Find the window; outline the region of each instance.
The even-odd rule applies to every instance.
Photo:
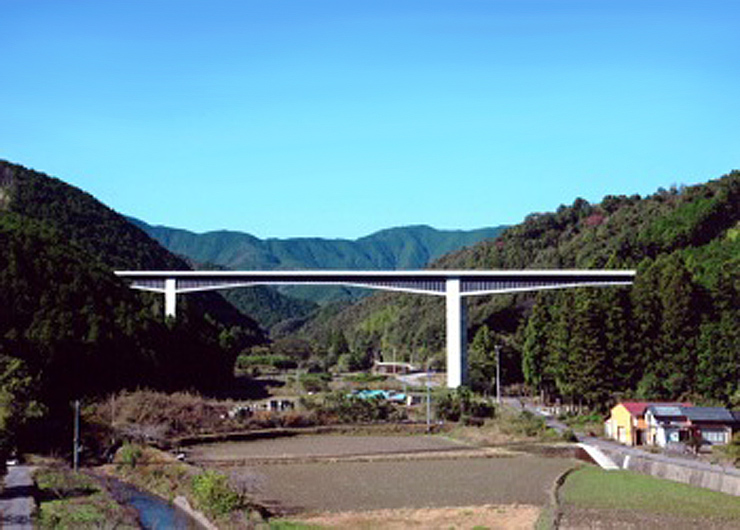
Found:
[[[716,444],[723,444],[726,440],[726,436],[724,431],[720,430],[703,430],[702,433],[703,438],[706,442]]]

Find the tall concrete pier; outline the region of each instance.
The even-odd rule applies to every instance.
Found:
[[[341,285],[427,295],[445,296],[446,302],[447,387],[456,389],[467,380],[467,334],[465,297],[590,286],[623,286],[632,284],[636,271],[626,270],[608,271],[598,270],[469,270],[373,271],[343,271],[319,270],[315,271],[115,271],[118,276],[130,282],[131,288],[161,293],[165,295],[165,317],[175,317],[177,294],[263,285]]]

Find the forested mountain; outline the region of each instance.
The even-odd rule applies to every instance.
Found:
[[[469,269],[586,268],[638,269],[637,280],[632,288],[589,288],[548,292],[533,295],[476,297],[469,301],[470,370],[477,385],[490,388],[491,357],[483,345],[492,338],[504,345],[502,366],[507,382],[525,381],[535,390],[556,397],[602,405],[614,395],[630,395],[653,399],[686,397],[724,402],[740,399],[740,178],[738,171],[706,184],[660,191],[650,196],[607,196],[597,205],[578,198],[571,206],[560,206],[555,212],[530,215],[524,222],[506,230],[500,237],[444,257],[433,264],[432,268]],[[378,351],[418,361],[427,358],[440,360],[444,346],[444,302],[433,298],[385,293],[376,295],[344,311],[315,321],[304,328],[302,335],[336,354],[334,344],[343,343],[350,362],[361,364]]]
[[[106,393],[123,387],[194,388],[214,387],[231,378],[235,356],[245,347],[263,340],[259,327],[216,294],[182,298],[177,321],[163,321],[162,296],[135,292],[113,274],[113,269],[186,269],[185,262],[169,253],[139,229],[89,195],[61,181],[4,161],[0,161],[0,360],[1,394],[6,397],[18,380],[15,374],[23,374],[36,400],[65,410],[71,398]]]
[[[411,226],[387,229],[356,240],[312,238],[260,239],[246,233],[230,231],[217,231],[200,234],[164,226],[152,226],[140,220],[130,218],[131,222],[137,225],[172,252],[188,258],[198,267],[214,265],[236,270],[311,269],[366,270],[389,269],[419,269],[445,254],[482,241],[495,238],[505,227],[486,228],[468,231],[458,230],[439,230],[426,226]],[[266,329],[281,328],[291,325],[291,321],[306,319],[321,304],[342,300],[356,299],[368,294],[363,290],[341,287],[316,287],[284,286],[278,289],[263,287],[224,291],[223,296],[243,312],[252,316]]]
[[[426,226],[412,226],[387,229],[356,240],[311,238],[271,239],[260,239],[245,233],[229,231],[218,231],[198,234],[183,230],[160,226],[151,226],[141,221],[131,220],[170,251],[201,263],[211,263],[235,270],[320,269],[354,270],[361,269],[417,269],[425,267],[428,263],[448,253],[487,239],[494,239],[504,227],[488,228],[468,231],[456,230],[439,230]]]

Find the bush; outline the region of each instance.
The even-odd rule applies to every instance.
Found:
[[[547,429],[545,419],[528,411],[523,411],[512,418],[507,425],[507,429],[510,433],[530,437],[537,437],[543,435]]]
[[[571,442],[573,443],[578,442],[578,439],[576,435],[572,429],[567,429],[562,432],[561,437],[563,441],[567,442]]]
[[[740,432],[738,432],[733,435],[732,441],[729,444],[723,447],[720,447],[720,449],[732,462],[736,467],[740,462]]]
[[[262,354],[242,354],[238,356],[236,363],[236,369],[244,371],[259,366],[263,367],[268,366],[278,370],[285,370],[297,368],[297,362],[286,355]]]
[[[242,502],[240,494],[232,489],[226,476],[220,474],[214,471],[208,471],[195,476],[192,483],[193,495],[199,509],[203,510],[212,515],[220,516],[225,515],[239,508]]]
[[[378,374],[372,374],[364,372],[359,372],[361,373],[352,374],[345,376],[344,380],[347,382],[362,384],[366,384],[385,381],[388,379],[388,375]]]
[[[340,392],[336,392],[327,396],[323,403],[314,403],[306,401],[306,406],[315,409],[315,413],[323,423],[331,423],[335,422],[346,423],[360,423],[384,421],[399,421],[405,419],[405,411],[384,399],[378,398],[363,398],[352,396],[348,396]]]
[[[469,422],[468,418],[475,418],[482,419],[495,417],[495,408],[493,404],[486,400],[476,396],[467,388],[462,387],[458,389],[444,392],[436,397],[436,408],[438,417],[447,421],[460,421]],[[473,423],[481,423],[474,420]]]
[[[299,376],[299,381],[301,385],[306,392],[321,392],[328,389],[328,384],[331,380],[331,375],[324,373],[304,373]]]
[[[118,459],[121,464],[130,468],[134,468],[141,458],[143,453],[141,447],[135,444],[125,443],[120,449],[118,455]]]

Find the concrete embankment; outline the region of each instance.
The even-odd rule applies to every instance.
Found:
[[[689,461],[681,462],[676,459],[661,458],[659,455],[641,456],[613,451],[607,451],[612,460],[622,469],[626,469],[664,479],[671,480],[736,496],[740,496],[740,470],[713,465],[696,463]]]

